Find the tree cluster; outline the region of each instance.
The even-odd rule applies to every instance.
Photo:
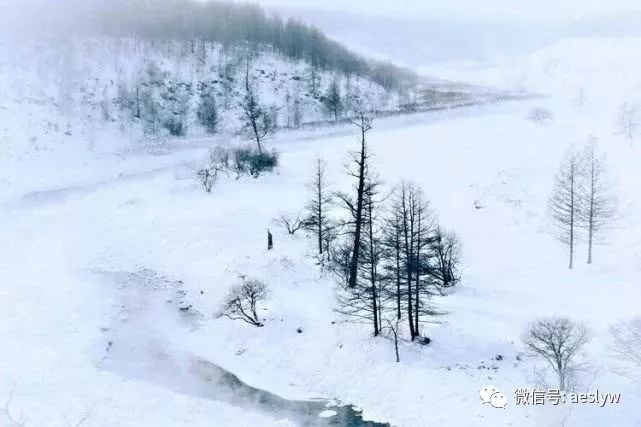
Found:
[[[352,122],[359,130],[359,149],[353,153],[347,173],[353,181],[353,188],[347,192],[331,192],[326,177],[325,163],[321,159],[317,159],[311,184],[312,196],[307,204],[305,226],[314,236],[320,257],[327,268],[339,278],[336,311],[349,318],[370,323],[374,337],[385,331],[391,331],[397,344],[400,333],[399,324],[403,322],[407,325],[411,340],[422,338],[422,325],[440,314],[433,306],[432,297],[457,284],[460,280],[460,245],[455,235],[440,228],[421,188],[416,184],[404,182],[391,191],[386,191],[372,169],[371,160],[372,155],[367,145],[367,135],[372,128],[372,120],[362,109],[351,117]]]
[[[569,268],[573,269],[575,246],[578,241],[586,238],[588,247],[587,263],[591,264],[593,260],[593,249],[594,243],[601,241],[609,227],[615,218],[616,208],[616,200],[607,176],[608,171],[605,157],[597,153],[595,144],[592,140],[581,153],[573,150],[567,153],[557,174],[552,195],[549,201],[549,209],[557,230],[557,238],[569,247]]]

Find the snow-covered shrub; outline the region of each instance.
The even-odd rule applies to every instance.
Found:
[[[300,230],[304,228],[306,224],[306,220],[302,217],[300,211],[295,217],[291,215],[285,214],[281,215],[273,221],[288,233],[288,234],[293,235]]]
[[[258,304],[267,300],[269,296],[268,286],[264,282],[256,280],[249,280],[243,279],[242,283],[233,287],[227,296],[224,302],[218,317],[226,317],[233,320],[241,320],[254,326],[262,327],[263,325],[258,316]]]
[[[211,168],[219,172],[225,172],[228,177],[232,168],[230,149],[222,147],[218,146],[220,147],[216,147],[211,151],[209,159],[209,164]]]
[[[212,190],[217,178],[217,170],[213,169],[208,165],[199,169],[196,173],[196,177],[203,187],[207,193],[210,193]]]
[[[232,167],[238,178],[243,175],[248,175],[257,178],[263,173],[273,172],[278,165],[278,156],[276,152],[260,152],[254,148],[246,147],[239,147],[231,151]]]
[[[257,178],[264,173],[273,172],[278,165],[278,154],[275,152],[261,152],[251,147],[243,147],[229,148],[220,146],[213,149],[206,164],[201,168],[196,171],[196,177],[207,193],[211,191],[218,177],[219,173],[225,173],[228,177],[233,172],[236,176],[236,180],[245,175]]]
[[[527,119],[532,121],[538,124],[551,120],[553,116],[551,111],[545,108],[541,107],[537,107],[530,111],[527,117]]]

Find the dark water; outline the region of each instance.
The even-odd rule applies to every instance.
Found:
[[[106,344],[98,364],[100,368],[129,379],[135,379],[173,390],[178,393],[230,404],[251,411],[259,411],[278,420],[288,420],[298,426],[323,427],[329,426],[362,427],[390,427],[390,424],[364,421],[360,411],[350,405],[339,406],[326,400],[288,400],[269,392],[251,386],[243,382],[234,374],[207,360],[177,348],[174,342],[166,337],[165,327],[159,327],[154,319],[163,318],[165,322],[175,322],[176,327],[194,327],[194,316],[199,316],[194,310],[182,311],[177,308],[185,303],[182,282],[171,280],[151,270],[144,269],[137,272],[100,272],[101,277],[106,278],[110,284],[116,284],[120,296],[115,305],[112,323],[104,330]],[[333,411],[335,415],[328,417],[319,417],[324,411]]]
[[[233,374],[205,360],[195,360],[192,370],[207,384],[211,385],[212,399],[221,400],[239,407],[245,407],[249,409],[257,409],[274,415],[278,418],[287,419],[299,425],[317,427],[327,426],[356,427],[391,427],[390,424],[363,420],[361,412],[356,409],[351,405],[339,406],[330,406],[327,401],[320,400],[300,401],[284,399],[272,393],[255,388],[244,383]],[[330,417],[322,417],[318,415],[327,410],[333,411],[337,414]]]

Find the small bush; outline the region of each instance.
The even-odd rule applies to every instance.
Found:
[[[229,175],[231,168],[231,160],[230,149],[221,147],[216,147],[211,151],[209,161],[209,166],[214,170],[220,172],[224,172]]]
[[[251,153],[248,159],[249,163],[249,171],[250,175],[256,178],[260,176],[260,174],[264,172],[271,173],[277,168],[278,164],[278,155],[274,152],[267,153],[263,152],[264,153]]]
[[[230,291],[225,300],[217,317],[226,317],[233,320],[240,320],[257,327],[262,327],[263,325],[258,316],[258,305],[268,299],[269,295],[268,287],[266,283],[256,280],[249,280],[243,279],[242,283],[233,287]]]
[[[212,170],[209,166],[205,166],[196,172],[196,177],[203,187],[207,193],[210,193],[212,190],[217,178],[217,170]]]
[[[178,137],[186,135],[187,131],[186,127],[181,118],[172,115],[167,117],[163,123],[163,127],[169,131],[170,135]]]
[[[248,147],[229,148],[223,147],[216,147],[211,152],[207,164],[196,172],[197,179],[203,186],[207,192],[211,192],[219,173],[224,173],[228,176],[233,172],[236,176],[236,180],[245,175],[257,178],[262,174],[274,172],[278,165],[278,156],[276,152],[260,153],[255,149]]]
[[[243,175],[248,175],[257,178],[264,173],[271,173],[278,167],[278,156],[276,152],[265,153],[267,152],[259,153],[256,149],[248,147],[239,147],[231,151],[231,168],[236,174],[237,178]]]
[[[530,111],[530,112],[526,118],[538,124],[551,120],[554,117],[551,111],[545,108],[541,107],[537,107]]]

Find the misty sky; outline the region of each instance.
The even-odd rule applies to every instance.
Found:
[[[641,12],[641,1],[637,0],[394,0],[322,0],[259,0],[260,4],[267,6],[281,6],[302,8],[307,7],[317,9],[333,9],[358,13],[379,14],[392,14],[398,16],[441,18],[505,19],[559,21],[576,19],[595,16],[602,14],[617,14],[630,11]]]
[[[319,27],[333,38],[362,53],[414,68],[420,68],[430,64],[462,61],[491,62],[526,54],[566,38],[581,37],[617,37],[630,36],[641,37],[641,0],[258,0],[258,3],[285,16],[294,16]]]

